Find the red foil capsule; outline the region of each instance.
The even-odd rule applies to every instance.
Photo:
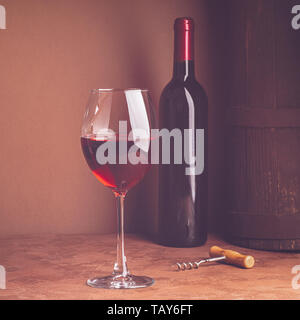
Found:
[[[176,18],[174,25],[174,33],[175,37],[174,40],[175,44],[174,59],[179,62],[190,60],[194,60],[194,23],[192,18],[186,17],[181,18]]]

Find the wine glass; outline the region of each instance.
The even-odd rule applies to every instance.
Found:
[[[117,202],[117,255],[112,274],[104,277],[94,278],[87,281],[87,285],[98,288],[138,288],[153,285],[154,279],[144,276],[136,276],[131,274],[128,269],[124,248],[124,200],[127,193],[131,188],[141,181],[150,167],[151,131],[155,122],[153,109],[148,90],[131,88],[133,89],[95,89],[91,91],[84,118],[81,133],[81,144],[84,155],[89,167],[100,182],[112,190]]]

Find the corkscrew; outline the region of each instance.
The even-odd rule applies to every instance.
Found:
[[[210,258],[206,258],[199,261],[193,262],[185,262],[181,263],[177,262],[175,265],[176,270],[179,271],[190,270],[199,268],[200,264],[208,262],[214,262],[222,260],[227,263],[248,269],[253,267],[255,263],[254,257],[249,255],[244,255],[238,252],[231,250],[226,250],[221,248],[217,246],[212,246],[209,251]]]

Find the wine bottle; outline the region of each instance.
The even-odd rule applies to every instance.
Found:
[[[194,63],[194,23],[192,18],[176,18],[174,26],[174,64],[173,77],[164,89],[160,97],[159,116],[159,129],[168,129],[171,133],[172,129],[180,129],[182,136],[182,151],[184,155],[184,146],[187,142],[183,137],[185,129],[191,129],[192,134],[188,135],[188,145],[192,143],[195,149],[199,148],[202,153],[204,166],[202,174],[196,174],[194,165],[184,161],[180,164],[174,162],[175,139],[170,145],[171,153],[170,164],[159,164],[159,205],[158,228],[158,242],[163,245],[177,247],[191,247],[205,244],[207,237],[208,181],[207,168],[207,142],[208,108],[207,97],[203,87],[195,80]],[[198,128],[204,134],[202,151],[200,143],[195,136]],[[190,175],[186,172],[189,167]]]

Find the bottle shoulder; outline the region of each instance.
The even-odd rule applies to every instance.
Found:
[[[176,79],[172,79],[164,88],[161,94],[160,99],[160,107],[173,106],[179,104],[182,106],[185,104],[184,101],[188,102],[192,100],[195,106],[200,106],[205,109],[208,107],[208,99],[206,93],[204,89],[200,84],[200,83],[193,79],[186,81],[181,81]]]
[[[191,97],[196,97],[201,98],[204,102],[207,101],[207,95],[204,89],[200,83],[195,79],[189,79],[185,81],[176,79],[172,79],[164,88],[161,94],[161,98],[168,97],[173,97],[175,98],[182,95],[186,95],[187,92]]]

